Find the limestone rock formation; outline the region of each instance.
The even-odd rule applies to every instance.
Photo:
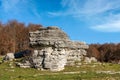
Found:
[[[33,67],[39,69],[47,69],[53,71],[58,71],[63,70],[65,65],[71,66],[76,64],[73,64],[77,61],[79,61],[80,62],[86,54],[86,49],[90,48],[89,47],[85,42],[79,42],[71,41],[66,33],[65,33],[57,27],[48,27],[46,28],[42,28],[39,30],[34,32],[30,32],[30,47],[34,49],[34,53],[29,59],[25,61],[23,65],[22,63],[22,66],[25,66],[26,61],[27,61],[28,65],[27,66]]]
[[[46,27],[48,28],[43,28],[39,30],[34,32],[30,32],[30,46],[34,48],[49,47],[50,46],[51,47],[60,48],[64,48],[77,49],[81,48],[86,49],[88,48],[88,46],[87,44],[86,46],[84,42],[77,42],[71,41],[67,35],[67,33],[66,35],[63,31],[56,27]]]

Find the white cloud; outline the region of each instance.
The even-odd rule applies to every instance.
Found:
[[[1,0],[1,6],[0,4],[1,11],[2,13],[0,14],[6,15],[10,15],[11,14],[15,16],[18,15],[16,16],[21,15],[29,14],[33,13],[31,14],[37,17],[41,17],[40,16],[39,12],[38,12],[35,4],[33,0]]]
[[[60,11],[56,12],[49,12],[47,13],[53,16],[64,16],[73,15],[71,16],[78,14],[80,10],[77,10],[81,7],[79,5],[81,3],[80,0],[62,0],[61,4],[62,8]],[[78,4],[78,3],[79,3],[79,4]]]
[[[91,29],[104,32],[120,32],[120,11],[119,13],[120,7],[120,0],[114,0],[116,1],[110,0],[62,0],[61,5],[62,5],[62,9],[60,11],[56,12],[49,12],[50,15],[55,16],[71,16],[78,19],[82,20],[88,24],[93,26],[95,27],[90,27]]]
[[[104,12],[115,9],[120,8],[120,7],[119,3],[120,5],[120,0],[113,1],[111,0],[94,0],[90,1],[92,0],[87,0],[87,1],[84,5],[82,12],[86,14],[92,14],[90,15],[94,14],[92,15],[97,14],[104,13]]]
[[[63,9],[60,10],[62,11],[54,12],[49,12],[52,14],[50,15],[59,16],[57,15],[62,16],[70,15],[75,16],[80,16],[80,15],[84,16],[82,15],[87,16],[85,15],[89,16],[98,14],[111,10],[115,9],[120,8],[120,4],[119,6],[120,2],[120,0],[112,1],[114,0],[91,0],[93,1],[89,0],[83,0],[85,1],[77,0],[62,0],[61,4],[63,8]],[[64,11],[62,10],[65,9]]]
[[[92,27],[90,27],[92,29],[97,31],[100,31],[100,32],[120,32],[120,13],[117,14],[111,14],[107,16],[104,16],[99,18],[101,20],[100,22],[94,25]],[[101,23],[100,23],[101,22]]]
[[[1,0],[1,5],[2,9],[6,12],[8,12],[17,6],[17,4],[21,1],[19,0]]]
[[[93,27],[91,27],[92,29],[103,32],[120,32],[120,20],[117,20],[110,22],[99,25],[97,25]]]

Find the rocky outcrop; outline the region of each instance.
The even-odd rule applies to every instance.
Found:
[[[71,41],[68,36],[68,35],[58,28],[56,27],[49,27],[45,28],[41,28],[40,30],[34,32],[30,32],[30,47],[34,49],[34,53],[27,61],[26,59],[24,63],[29,62],[27,66],[33,67],[39,69],[48,69],[52,71],[58,71],[63,70],[65,65],[71,66],[76,64],[73,64],[77,61],[79,61],[80,63],[81,59],[82,61],[85,55],[86,57],[86,48],[87,50],[89,46],[84,42],[79,42]],[[22,64],[22,66],[24,66],[27,64]]]
[[[33,48],[40,48],[38,49],[45,47],[49,47],[50,46],[51,47],[58,48],[62,48],[77,49],[81,49],[79,48],[87,49],[88,48],[88,44],[87,46],[84,42],[75,42],[70,40],[69,38],[63,31],[56,27],[46,27],[48,28],[43,28],[39,30],[34,32],[30,32],[30,46]]]

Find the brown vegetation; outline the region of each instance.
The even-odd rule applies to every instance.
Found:
[[[107,62],[118,63],[120,60],[120,43],[118,44],[108,43],[110,44],[106,43],[104,44],[93,44],[89,45],[88,54],[89,57],[93,57],[92,56],[97,58],[99,61],[103,62]]]
[[[18,22],[14,20],[15,21],[9,21],[8,23],[4,24],[0,23],[0,55],[4,55],[9,52],[18,52],[24,50],[29,49],[29,43],[28,45],[29,41],[29,31],[34,31],[42,27],[42,25],[34,24],[29,24],[27,27],[25,24],[21,23]]]

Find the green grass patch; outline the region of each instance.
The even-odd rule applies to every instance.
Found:
[[[84,64],[84,63],[80,66],[79,67],[73,66],[67,66],[66,65],[65,70],[57,72],[43,71],[38,70],[31,68],[20,68],[15,65],[14,61],[12,62],[7,62],[0,64],[0,80],[119,80],[120,78],[120,73],[108,74],[110,73],[99,73],[96,71],[104,71],[119,72],[120,70],[120,65],[118,64],[104,63],[100,64],[102,63],[98,63]],[[1,58],[0,60],[2,60]]]

